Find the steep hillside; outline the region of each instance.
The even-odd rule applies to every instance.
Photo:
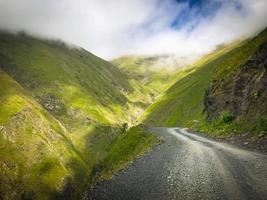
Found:
[[[142,114],[144,109],[148,108],[138,121],[151,126],[188,126],[210,134],[221,134],[244,131],[254,132],[261,136],[266,134],[266,54],[267,32],[266,30],[254,38],[244,41],[222,46],[214,52],[205,56],[192,65],[179,68],[178,70],[164,68],[168,65],[161,66],[160,57],[136,57],[126,56],[113,61],[114,65],[80,48],[68,46],[62,42],[34,38],[23,33],[14,35],[3,32],[0,33],[0,199],[40,199],[63,198],[72,199],[82,198],[84,192],[96,179],[109,177],[112,173],[122,168],[132,159],[149,148],[156,142],[155,136],[148,134],[142,126],[135,127],[128,129],[128,124],[135,124],[138,116]]]
[[[205,96],[204,102],[205,106],[205,112],[207,112],[207,116],[209,121],[211,121],[218,117],[222,112],[227,111],[231,113],[236,120],[239,120],[246,117],[250,120],[254,120],[262,116],[267,114],[267,95],[267,75],[266,71],[267,65],[267,44],[265,41],[257,50],[246,62],[232,71],[217,79],[214,79],[213,82],[207,90]]]
[[[232,55],[231,64],[226,65],[222,68],[219,68],[215,71],[212,82],[206,92],[204,102],[205,107],[204,110],[207,115],[207,119],[210,123],[210,126],[216,125],[219,127],[217,132],[223,131],[228,132],[234,132],[247,131],[262,134],[266,134],[267,132],[267,83],[267,30],[265,30],[255,38],[247,42],[238,53]],[[220,124],[220,120],[221,119],[225,122]]]
[[[152,104],[145,112],[143,116],[139,119],[147,124],[151,125],[172,126],[184,126],[188,121],[201,118],[203,107],[203,99],[205,90],[210,82],[214,68],[229,54],[226,54],[239,44],[235,44],[229,45],[221,49],[216,51],[211,54],[204,57],[195,63],[180,71],[178,71],[176,76],[177,80],[170,88],[161,95],[159,99]]]
[[[0,124],[0,145],[1,149],[0,160],[0,198],[16,199],[21,197],[28,198],[32,195],[36,198],[49,198],[51,193],[61,188],[67,180],[61,179],[71,174],[71,170],[68,170],[68,162],[73,158],[73,163],[78,162],[77,166],[84,167],[83,162],[80,156],[76,154],[75,149],[69,148],[72,145],[70,140],[67,136],[67,132],[61,124],[31,98],[30,98],[25,90],[14,80],[1,71],[0,76],[0,88],[1,92],[0,101],[0,115],[1,119]]]
[[[134,118],[143,108],[142,102],[146,102],[147,98],[129,84],[127,75],[111,64],[82,49],[70,47],[61,42],[42,40],[22,34],[15,35],[1,32],[0,37],[0,166],[0,199],[32,199],[71,198],[80,199],[82,194],[97,177],[112,173],[125,165],[128,161],[147,149],[155,141],[155,137],[146,133],[142,127],[131,128],[128,132],[124,123]]]
[[[171,56],[166,55],[167,56],[124,56],[112,61],[113,64],[117,66],[131,78],[131,81],[135,81],[140,82],[147,88],[149,92],[148,95],[155,97],[165,90],[175,82],[177,78],[175,74],[191,62],[188,58],[182,58]]]
[[[0,42],[0,60],[1,68],[20,83],[24,87],[31,92],[35,99],[49,111],[53,112],[53,115],[67,123],[65,124],[78,122],[99,121],[106,123],[117,123],[127,121],[129,116],[125,115],[126,111],[135,112],[132,110],[131,98],[126,98],[136,91],[130,84],[126,75],[109,63],[89,53],[82,49],[68,47],[63,42],[54,42],[36,39],[23,34],[15,36],[9,34],[1,33]],[[142,101],[142,98],[147,98],[140,94],[132,103]]]
[[[203,115],[204,107],[204,98],[205,100],[205,110],[208,114],[208,119],[211,120],[221,115],[227,115],[226,118],[232,116],[237,119],[241,117],[243,120],[244,111],[249,119],[264,117],[266,112],[265,75],[266,68],[265,63],[266,54],[265,43],[267,40],[267,33],[266,30],[254,38],[241,42],[237,42],[223,47],[209,55],[204,57],[187,70],[181,71],[181,78],[171,87],[154,103],[147,109],[141,119],[145,123],[150,125],[173,126],[199,126],[200,121],[205,124],[206,114]],[[203,131],[210,132],[203,127],[208,127],[202,124]]]

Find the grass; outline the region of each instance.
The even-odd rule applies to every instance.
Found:
[[[1,83],[5,84],[5,95],[1,94],[1,102],[4,98],[5,102],[0,104],[0,111],[4,110],[3,107],[14,110],[10,113],[6,112],[1,112],[1,119],[7,119],[1,121],[0,150],[0,197],[14,199],[26,198],[49,199],[57,197],[61,198],[63,194],[67,194],[69,190],[74,191],[68,196],[74,199],[81,198],[84,192],[96,179],[95,169],[101,163],[103,167],[99,173],[104,174],[112,174],[118,169],[126,166],[129,161],[145,151],[156,141],[155,136],[147,134],[144,128],[138,127],[125,131],[126,126],[121,127],[108,125],[97,123],[92,124],[82,131],[78,129],[72,129],[76,132],[69,132],[57,119],[31,98],[28,94],[19,84],[6,74],[1,73],[0,76]],[[13,101],[6,103],[6,96],[15,93],[17,97],[25,102],[18,108],[13,109]]]
[[[146,98],[142,92],[147,89],[137,82],[133,83],[138,89],[134,88],[127,75],[111,64],[82,49],[70,48],[62,42],[42,40],[23,34],[16,35],[0,32],[0,39],[0,165],[0,199],[42,199],[63,198],[66,194],[69,198],[80,199],[85,191],[96,180],[93,171],[100,162],[104,164],[110,152],[117,152],[112,148],[128,148],[131,150],[126,154],[120,151],[116,153],[117,157],[114,163],[118,168],[143,151],[154,142],[152,136],[145,134],[137,129],[122,133],[121,124],[130,121],[145,107]],[[103,169],[107,174],[110,169]],[[108,164],[112,164],[111,159]]]
[[[126,132],[122,132],[122,135],[121,135],[114,140],[108,149],[108,153],[104,160],[95,168],[96,170],[103,169],[103,171],[101,175],[102,179],[104,177],[109,177],[113,174],[127,165],[127,163],[133,160],[138,156],[146,151],[151,148],[153,144],[157,142],[157,139],[155,135],[148,133],[147,132],[144,127],[140,126],[135,126],[137,127],[133,127]]]
[[[151,105],[140,119],[140,121],[145,121],[143,122],[150,125],[171,126],[185,126],[189,123],[195,120],[201,120],[205,119],[205,115],[203,115],[204,103],[204,98],[205,92],[211,82],[225,79],[229,73],[246,61],[253,52],[255,52],[259,45],[266,41],[266,30],[253,39],[249,39],[245,41],[237,42],[227,45],[208,55],[202,58],[187,69],[177,72],[181,75],[177,82],[170,87],[167,91],[162,94],[160,98]]]
[[[188,126],[200,132],[202,132],[208,134],[212,136],[221,137],[231,137],[235,135],[240,134],[249,133],[249,137],[255,140],[259,138],[260,137],[267,136],[267,118],[264,116],[251,123],[248,119],[243,119],[239,121],[235,121],[233,120],[231,115],[229,115],[224,112],[220,116],[220,117],[216,119],[209,123],[208,123],[204,120],[199,121],[191,122]]]
[[[7,122],[10,117],[24,108],[26,104],[25,99],[21,98],[17,93],[22,91],[22,88],[18,87],[20,86],[14,83],[16,82],[14,81],[7,76],[7,75],[0,72],[0,80],[1,84],[0,86],[0,90],[2,93],[0,100],[1,104],[0,109],[0,124]],[[8,85],[10,84],[14,84],[15,86],[16,87],[12,87],[12,90],[8,90]]]
[[[254,39],[227,45],[211,54],[207,55],[191,66],[182,69],[177,72],[164,71],[160,68],[151,68],[147,59],[140,58],[126,57],[113,61],[119,68],[82,49],[72,48],[61,42],[55,41],[42,40],[23,34],[14,35],[1,32],[0,39],[0,107],[0,199],[40,199],[63,198],[66,194],[69,198],[78,199],[82,198],[85,190],[98,178],[108,178],[115,172],[126,166],[130,161],[150,148],[158,140],[152,135],[147,133],[144,127],[138,126],[127,129],[126,123],[131,125],[136,123],[136,118],[149,106],[138,122],[143,122],[149,125],[164,126],[194,126],[209,133],[222,134],[238,131],[250,130],[258,134],[266,134],[261,132],[266,129],[266,119],[263,117],[251,125],[245,122],[235,123],[227,112],[211,124],[207,124],[203,115],[203,100],[206,89],[212,81],[225,79],[249,57],[265,39],[266,35],[262,34]],[[148,106],[159,96],[153,104]]]
[[[247,61],[247,60],[258,48],[261,44],[267,41],[267,30],[265,30],[261,32],[256,36],[248,39],[242,42],[241,43],[234,51],[229,52],[229,53],[225,59],[220,63],[220,67],[217,67],[214,73],[213,74],[213,80],[219,80],[225,78],[226,78],[243,64]]]
[[[132,102],[126,95],[134,92],[134,88],[130,84],[126,75],[109,63],[89,53],[82,49],[74,49],[60,43],[47,41],[38,39],[25,35],[14,35],[1,33],[0,44],[1,68],[18,82],[21,86],[30,91],[39,103],[45,102],[48,95],[52,95],[60,100],[67,110],[77,110],[82,109],[87,117],[99,121],[112,124],[125,121],[124,111],[121,107],[125,107]],[[52,113],[58,118],[63,121],[67,120],[70,117],[67,112],[58,116],[57,113]]]
[[[236,118],[233,114],[226,110],[224,110],[228,108],[221,108],[222,110],[217,109],[218,115],[213,119],[209,123],[201,119],[199,123],[191,123],[191,126],[203,132],[209,133],[210,135],[229,136],[236,134],[249,133],[249,136],[253,137],[254,139],[262,136],[266,136],[267,132],[266,123],[266,114],[264,111],[264,104],[260,103],[262,101],[264,102],[264,92],[262,95],[263,100],[259,99],[257,91],[250,91],[249,98],[247,97],[250,104],[249,109],[244,116]],[[267,42],[267,30],[265,30],[253,38],[245,41],[237,48],[230,52],[228,56],[224,59],[216,69],[213,74],[212,80],[214,89],[210,95],[216,96],[228,90],[232,87],[232,82],[235,81],[233,77],[234,77],[238,74],[240,74],[242,65],[255,53],[262,44]],[[226,94],[225,97],[229,99],[234,98]],[[256,76],[258,74],[254,72],[252,75]],[[256,72],[261,70],[255,69]]]
[[[203,110],[203,99],[205,91],[209,84],[211,80],[212,75],[215,68],[220,61],[224,59],[222,55],[223,55],[236,46],[234,45],[223,49],[206,56],[191,66],[179,72],[178,73],[178,78],[177,82],[170,87],[167,91],[162,94],[160,98],[151,105],[140,119],[145,122],[144,123],[152,125],[173,126],[184,126],[187,121],[196,119],[200,118]]]
[[[148,93],[142,92],[143,94],[148,95],[158,95],[165,90],[171,85],[173,84],[176,78],[174,75],[178,69],[170,69],[174,66],[168,66],[171,64],[166,63],[165,66],[161,63],[156,60],[161,57],[154,57],[130,56],[125,56],[118,58],[111,62],[128,75],[131,79],[142,83],[146,88]]]
[[[57,123],[49,113],[46,118],[41,112],[45,112],[39,105],[32,100],[18,83],[4,73],[0,73],[1,86],[4,86],[5,92],[1,93],[1,103],[0,105],[1,115],[0,156],[0,198],[6,198],[15,199],[31,197],[40,198],[50,198],[52,193],[56,191],[61,182],[62,177],[67,176],[68,172],[63,166],[59,159],[58,155],[61,149],[69,153],[65,147],[65,143],[62,139],[60,133],[56,132],[52,127],[52,123]]]

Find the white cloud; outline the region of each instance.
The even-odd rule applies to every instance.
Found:
[[[176,54],[184,56],[192,54],[200,54],[209,52],[218,44],[232,41],[242,36],[247,36],[252,34],[261,29],[267,25],[267,0],[212,0],[221,2],[222,6],[212,18],[203,18],[191,32],[187,31],[188,26],[186,25],[180,29],[176,30],[170,27],[170,23],[174,20],[178,13],[182,11],[188,4],[187,2],[177,3],[171,0],[162,1],[158,0],[45,0],[0,0],[0,28],[15,31],[22,30],[45,37],[59,38],[83,47],[99,56],[108,59],[127,54]],[[238,11],[233,6],[240,2],[242,9]]]

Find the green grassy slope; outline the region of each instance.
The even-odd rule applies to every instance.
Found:
[[[0,37],[0,199],[49,199],[65,195],[69,198],[79,199],[83,193],[94,180],[96,176],[95,170],[100,162],[104,167],[97,173],[114,171],[146,149],[155,141],[154,137],[145,133],[143,128],[134,128],[127,131],[119,127],[122,123],[131,120],[143,107],[142,102],[146,102],[146,97],[141,93],[131,86],[126,75],[111,64],[97,57],[82,49],[71,48],[60,42],[41,40],[23,34],[13,35],[1,32]],[[112,169],[107,167],[106,162],[113,166]],[[127,152],[117,150],[129,148]],[[106,161],[111,155],[114,160]]]
[[[49,110],[53,110],[53,115],[67,123],[72,123],[83,120],[95,120],[107,123],[116,123],[126,121],[128,116],[124,114],[126,110],[132,108],[129,104],[131,99],[126,97],[134,92],[134,88],[129,84],[127,76],[118,69],[109,63],[81,49],[67,47],[64,43],[39,40],[22,34],[17,36],[1,33],[0,38],[0,62],[2,69],[19,82],[23,87],[32,92],[32,95],[45,107]],[[140,102],[140,99],[135,100]]]
[[[267,41],[267,29],[264,30],[254,37],[243,41],[239,47],[229,53],[227,57],[224,61],[225,62],[221,63],[220,67],[217,67],[213,74],[212,81],[215,81],[226,78],[228,76],[237,69],[249,59],[257,50],[259,46]]]
[[[175,83],[179,79],[188,72],[187,68],[187,64],[189,60],[185,58],[176,57],[171,55],[161,56],[124,56],[116,59],[111,62],[125,73],[128,77],[130,85],[135,88],[135,92],[130,95],[129,97],[134,100],[141,98],[143,100],[139,103],[144,109],[140,109],[136,116],[135,120],[132,120],[133,124],[138,124],[140,121],[139,117],[143,115],[144,111],[147,108],[165,91]]]
[[[69,148],[72,145],[70,140],[67,136],[67,132],[58,121],[33,100],[28,95],[26,91],[14,80],[1,71],[0,76],[0,88],[1,92],[0,99],[0,115],[1,119],[0,124],[0,173],[0,197],[3,198],[15,199],[32,197],[37,198],[51,198],[51,194],[62,188],[65,180],[63,178],[71,175],[72,170],[68,168],[69,159],[73,159],[73,162],[78,162],[81,167],[85,166],[80,156],[76,154],[75,149]]]
[[[149,125],[174,126],[184,126],[194,120],[201,120],[206,117],[201,114],[203,113],[204,103],[203,105],[205,91],[214,79],[223,79],[230,71],[244,63],[248,58],[266,38],[266,33],[263,33],[253,39],[249,39],[246,41],[233,43],[222,48],[214,52],[209,55],[205,56],[186,70],[180,71],[181,78],[172,86],[154,103],[146,110],[140,120]]]
[[[251,133],[246,136],[256,138],[266,136],[267,132],[266,99],[266,63],[264,60],[266,57],[266,50],[264,51],[267,41],[267,28],[255,37],[244,42],[243,45],[231,53],[225,60],[220,67],[217,67],[213,74],[212,81],[206,94],[206,102],[210,101],[206,105],[206,109],[209,109],[205,115],[209,116],[209,122],[202,120],[201,122],[191,124],[191,126],[201,131],[214,135],[227,135],[243,133]]]
[[[172,58],[167,57],[153,56],[155,57],[129,56],[124,56],[119,58],[112,61],[113,64],[117,66],[124,72],[129,75],[132,81],[134,80],[143,84],[147,88],[149,93],[146,95],[156,96],[165,90],[175,82],[176,78],[175,74],[181,69],[175,67],[173,63],[166,62]]]
[[[179,72],[180,76],[177,82],[173,85],[154,103],[146,110],[144,114],[140,119],[144,121],[144,123],[152,125],[169,126],[185,126],[188,121],[197,120],[201,119],[202,114],[203,110],[203,100],[205,91],[212,79],[214,69],[219,66],[222,65],[225,60],[240,44],[238,43],[234,43],[205,56],[191,66]]]

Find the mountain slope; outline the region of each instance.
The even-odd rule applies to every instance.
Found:
[[[250,120],[255,120],[255,119],[267,114],[267,105],[265,105],[267,96],[267,75],[266,71],[267,67],[267,40],[257,48],[256,52],[251,54],[251,55],[245,63],[239,66],[224,73],[224,75],[216,75],[213,80],[206,92],[204,101],[205,107],[205,112],[207,112],[208,120],[212,121],[219,116],[221,112],[227,111],[231,112],[236,120],[246,117]]]
[[[191,66],[178,72],[178,78],[176,82],[166,91],[161,95],[159,99],[152,104],[145,112],[141,118],[146,124],[155,125],[155,124],[165,126],[184,126],[187,121],[199,118],[201,115],[203,107],[202,102],[206,87],[207,87],[211,79],[212,73],[215,67],[215,64],[220,61],[221,57],[225,52],[229,51],[233,47],[227,47],[223,49],[213,53],[201,59]]]
[[[115,123],[126,121],[128,116],[125,116],[125,110],[130,109],[129,103],[131,100],[127,99],[127,95],[134,92],[134,88],[129,84],[127,76],[111,64],[89,53],[82,49],[68,47],[64,43],[41,40],[36,39],[23,34],[17,36],[1,33],[0,44],[1,68],[7,73],[14,78],[24,87],[32,92],[33,96],[48,110],[53,110],[53,114],[66,122],[70,116],[72,123],[79,114],[83,119],[95,120],[107,123]],[[65,118],[62,116],[69,116]]]
[[[145,132],[144,128],[138,127],[126,131],[126,125],[120,126],[124,123],[134,119],[135,115],[142,110],[144,105],[139,102],[147,102],[146,97],[130,85],[127,75],[109,63],[80,48],[69,47],[63,43],[58,41],[41,40],[24,34],[9,34],[1,31],[0,36],[0,199],[48,199],[55,198],[80,199],[83,193],[96,178],[104,172],[108,174],[119,169],[132,159],[152,145],[155,141],[155,137]],[[119,151],[126,148],[128,151]]]
[[[209,123],[203,123],[200,127],[203,131],[210,132],[214,134],[237,133],[244,132],[254,133],[256,137],[267,135],[267,112],[266,108],[267,92],[267,71],[267,49],[267,29],[256,37],[246,43],[238,53],[233,54],[231,58],[232,62],[229,64],[217,69],[214,73],[212,82],[207,89],[204,99],[204,110]]]
[[[250,55],[266,40],[266,31],[253,39],[245,41],[241,43],[240,42],[234,43],[214,52],[211,54],[206,56],[189,68],[190,72],[182,72],[180,79],[172,86],[153,104],[147,109],[144,115],[141,119],[144,123],[152,125],[171,126],[184,126],[194,120],[200,120],[206,117],[202,115],[204,107],[204,96],[206,90],[216,74],[220,72],[221,74],[235,66],[239,66],[247,60]],[[186,77],[182,74],[186,73]],[[215,74],[214,70],[217,70]]]
[[[1,95],[0,114],[1,118],[0,135],[1,159],[0,164],[0,197],[5,198],[16,199],[22,196],[26,198],[32,196],[29,194],[34,193],[35,198],[49,198],[50,193],[65,183],[62,177],[66,177],[71,174],[66,167],[67,156],[80,160],[68,147],[69,140],[66,136],[66,131],[56,119],[55,119],[32,99],[28,96],[26,91],[14,80],[4,73],[0,71],[0,83]]]
[[[129,76],[133,80],[140,82],[147,88],[149,89],[150,95],[155,96],[155,97],[165,90],[175,82],[176,78],[175,74],[191,62],[188,58],[181,58],[169,55],[163,56],[124,56],[114,60],[111,62],[115,65]]]

